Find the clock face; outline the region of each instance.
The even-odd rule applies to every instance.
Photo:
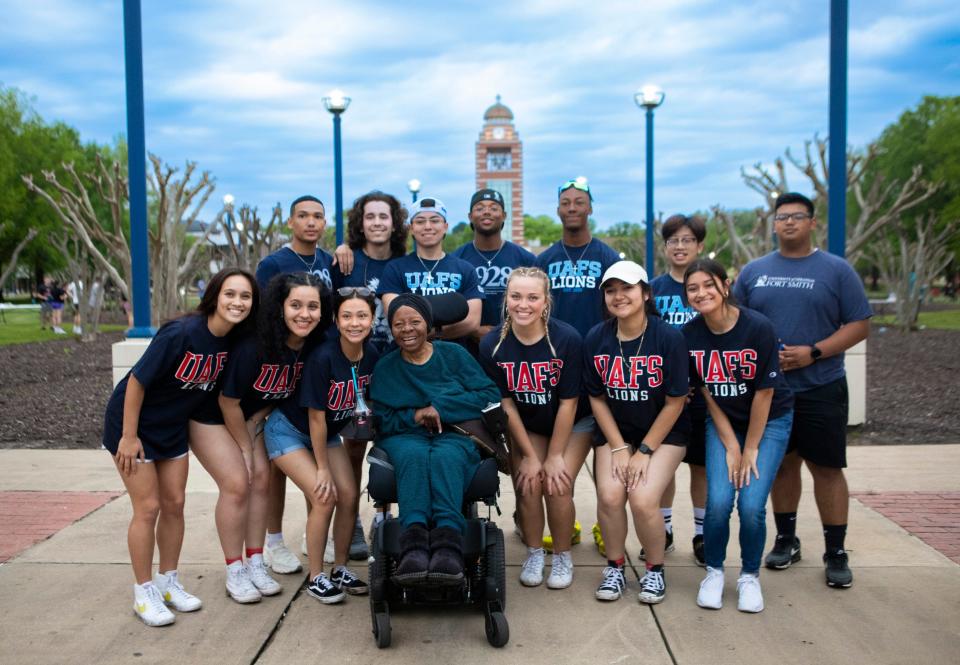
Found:
[[[493,129],[492,135],[494,139],[498,139],[499,140],[504,138],[505,134],[505,129],[501,127],[497,127]]]
[[[511,153],[508,151],[497,152],[491,151],[487,153],[487,170],[492,171],[501,171],[510,170],[512,167],[512,162]]]

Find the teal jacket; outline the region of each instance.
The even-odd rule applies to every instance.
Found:
[[[433,356],[423,365],[416,365],[403,360],[398,349],[380,359],[375,368],[371,382],[371,397],[374,403],[374,412],[379,422],[379,435],[385,437],[408,433],[431,435],[427,430],[414,422],[414,411],[432,404],[444,422],[455,423],[480,417],[480,412],[488,403],[501,401],[499,391],[474,358],[460,345],[443,341],[433,341]]]

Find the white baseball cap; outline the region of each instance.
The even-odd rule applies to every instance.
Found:
[[[612,279],[616,279],[628,284],[632,285],[641,283],[648,284],[648,276],[644,268],[635,262],[627,260],[623,260],[615,263],[608,268],[603,275],[600,286],[603,287],[605,283]]]

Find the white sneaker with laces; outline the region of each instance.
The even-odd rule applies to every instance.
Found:
[[[707,566],[706,571],[706,575],[700,584],[697,599],[698,606],[709,609],[721,609],[722,605],[722,598],[725,580],[723,569],[718,569]]]
[[[201,609],[203,603],[200,599],[185,591],[183,586],[178,579],[177,571],[170,571],[166,573],[159,573],[154,576],[154,583],[159,589],[165,603],[180,612],[191,612]]]
[[[267,568],[262,560],[249,562],[247,566],[250,581],[263,596],[271,596],[276,595],[282,592],[282,586],[269,575]]]
[[[748,613],[759,613],[764,609],[764,605],[761,587],[757,575],[745,574],[741,574],[738,580],[737,585],[739,597],[738,604],[738,610]]]
[[[134,585],[134,612],[146,625],[154,627],[168,625],[175,622],[176,617],[165,605],[159,589],[151,582],[144,585]]]
[[[543,575],[545,556],[545,552],[543,548],[528,548],[527,558],[523,562],[519,579],[522,585],[530,587],[539,586],[543,581]]]
[[[331,534],[327,539],[325,548],[324,553],[324,563],[331,564],[335,562],[335,547],[334,540]]]
[[[294,553],[290,551],[284,543],[282,542],[274,546],[265,545],[263,552],[264,560],[276,574],[290,574],[298,572],[302,569],[301,562]]]
[[[551,589],[563,589],[567,588],[572,584],[574,568],[570,551],[554,553],[552,557],[551,571],[546,583],[547,587]]]
[[[242,604],[255,603],[261,601],[262,595],[258,589],[253,585],[248,567],[239,562],[236,564],[231,564],[226,567],[226,593],[235,601]]]

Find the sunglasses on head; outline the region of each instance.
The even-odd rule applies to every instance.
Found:
[[[558,197],[565,191],[571,188],[587,193],[592,201],[592,194],[588,184],[580,180],[568,180],[558,188]]]
[[[337,292],[339,296],[346,298],[354,296],[358,296],[362,298],[372,297],[373,293],[369,288],[363,287],[356,287],[346,286],[338,289]]]

